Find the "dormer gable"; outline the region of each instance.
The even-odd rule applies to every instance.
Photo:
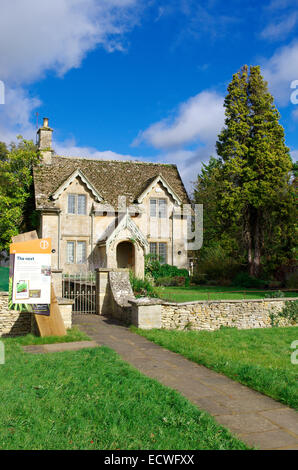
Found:
[[[160,174],[159,174],[149,183],[144,191],[138,196],[137,201],[137,202],[141,204],[146,196],[158,185],[160,184],[173,199],[174,200],[176,204],[180,206],[182,203],[181,199],[179,198],[175,192],[167,182],[164,177]]]
[[[85,184],[92,194],[97,202],[103,202],[103,199],[99,193],[80,169],[76,169],[63,183],[63,184],[59,186],[57,190],[51,195],[51,199],[56,200],[61,196],[61,195],[69,186],[76,178],[78,178]]]

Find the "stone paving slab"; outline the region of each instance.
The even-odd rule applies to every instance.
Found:
[[[236,382],[223,375],[190,361],[182,356],[167,350],[130,331],[127,327],[116,321],[101,316],[91,315],[74,315],[74,322],[81,330],[89,335],[97,345],[103,345],[115,350],[122,358],[144,374],[179,392],[201,409],[213,415],[215,419],[249,445],[266,450],[273,449],[298,449],[298,415],[296,411],[262,394]]]
[[[89,348],[100,347],[96,341],[79,341],[77,342],[72,342],[58,343],[41,345],[37,345],[23,346],[23,350],[27,353],[36,354],[59,352],[70,351],[75,351],[80,350],[85,348]]]

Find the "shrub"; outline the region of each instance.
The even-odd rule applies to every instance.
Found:
[[[297,323],[298,321],[298,301],[286,301],[284,306],[282,310],[279,315],[284,318],[285,318],[294,323]]]
[[[207,283],[207,278],[205,274],[197,273],[190,278],[190,283],[192,284],[199,285],[203,285]]]
[[[181,269],[176,266],[168,265],[170,264],[162,264],[158,261],[154,255],[146,255],[145,260],[145,274],[152,276],[156,281],[158,278],[173,277],[184,277],[185,281],[184,280],[184,285],[189,285],[189,273],[187,269]]]
[[[285,295],[282,291],[278,290],[280,291],[274,291],[276,292],[269,293],[264,296],[264,298],[281,298],[285,297]]]
[[[289,288],[297,289],[298,287],[298,271],[295,272],[289,275],[288,279],[286,281],[286,287]]]
[[[201,254],[198,265],[198,275],[204,275],[209,279],[215,280],[224,279],[232,279],[235,274],[240,266],[237,260],[229,256],[223,248],[219,245],[209,247],[205,248]]]
[[[136,277],[132,271],[130,273],[130,281],[132,288],[133,291],[136,297],[158,297],[158,294],[154,286],[150,281],[148,278],[142,279]]]
[[[184,276],[175,276],[171,277],[167,276],[168,277],[160,277],[156,279],[156,285],[161,286],[185,286],[186,284],[186,280]]]
[[[263,280],[258,279],[252,276],[245,272],[243,272],[236,275],[233,280],[233,284],[234,286],[250,288],[261,288],[266,286],[266,282]]]

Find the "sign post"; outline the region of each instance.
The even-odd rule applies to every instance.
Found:
[[[10,267],[11,300],[14,305],[20,304],[25,307],[30,306],[35,317],[39,330],[41,336],[50,336],[54,335],[61,336],[66,335],[66,331],[54,290],[51,280],[51,238],[38,239],[36,232],[31,232],[13,238],[13,242],[10,246],[10,257],[11,269]]]

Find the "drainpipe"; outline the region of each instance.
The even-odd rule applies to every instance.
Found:
[[[174,209],[173,207],[172,216],[172,267],[174,264]]]
[[[61,243],[61,211],[59,211],[58,216],[58,271],[60,268],[60,261]]]
[[[91,216],[91,238],[90,242],[91,248],[91,255],[92,265],[94,265],[94,256],[93,247],[94,231],[94,212],[92,209]]]

